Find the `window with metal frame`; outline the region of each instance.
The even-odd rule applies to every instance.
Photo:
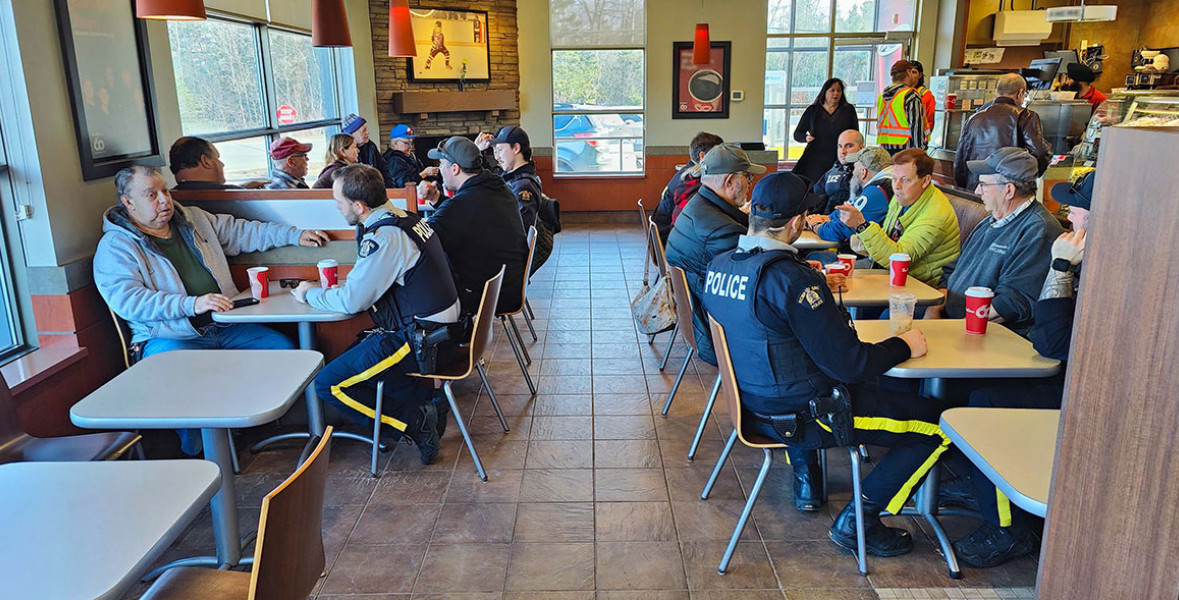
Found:
[[[7,231],[0,222],[0,361],[21,350],[24,344],[24,337],[17,307],[12,266],[8,250],[10,246],[7,237]],[[3,127],[0,123],[0,195],[10,195],[12,189],[3,140]],[[4,213],[3,218],[10,217]]]
[[[553,101],[553,165],[555,175],[635,175],[644,172],[645,43],[645,0],[550,0]]]
[[[778,152],[780,160],[797,160],[806,146],[793,140],[793,134],[804,111],[814,101],[826,79],[836,77],[844,81],[846,98],[855,107],[861,123],[861,129],[870,145],[875,139],[875,99],[890,82],[888,74],[891,64],[905,56],[915,31],[917,0],[768,0],[767,47],[763,126],[763,140],[767,148]]]
[[[199,136],[213,142],[226,166],[226,178],[233,183],[268,178],[271,166],[268,150],[271,142],[285,135],[314,145],[308,167],[309,181],[323,168],[328,136],[338,132],[342,115],[341,60],[350,48],[313,48],[309,34],[219,16],[205,21],[168,21],[168,27],[183,135]]]

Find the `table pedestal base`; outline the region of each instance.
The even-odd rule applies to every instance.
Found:
[[[953,579],[962,579],[962,574],[952,544],[946,532],[938,519],[937,497],[940,479],[940,469],[938,465],[934,465],[927,475],[924,482],[915,496],[915,508],[905,507],[901,512],[901,516],[914,516],[924,518],[930,526],[937,538],[948,567],[949,576]]]

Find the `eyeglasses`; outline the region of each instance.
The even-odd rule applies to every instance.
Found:
[[[297,286],[304,280],[297,278],[281,278],[279,280],[280,288],[285,289],[289,288],[292,289],[299,287]]]
[[[984,182],[980,180],[977,184],[977,187],[998,186],[1003,186],[1010,185],[1012,182],[1002,182],[992,183]]]

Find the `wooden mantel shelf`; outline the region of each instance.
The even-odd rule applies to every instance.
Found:
[[[421,114],[445,112],[484,111],[507,111],[516,109],[516,90],[474,90],[461,92],[396,92],[392,94],[393,107],[397,114]]]

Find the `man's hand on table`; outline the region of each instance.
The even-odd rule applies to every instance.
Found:
[[[853,206],[845,203],[836,207],[840,212],[840,217],[843,223],[854,230],[866,221],[860,210]]]
[[[196,297],[194,304],[194,311],[196,315],[203,314],[210,311],[220,312],[230,311],[233,307],[233,301],[227,296],[217,293],[210,293]]]
[[[324,247],[330,240],[327,234],[321,230],[304,230],[300,233],[299,242],[299,246],[310,247]]]
[[[925,337],[921,330],[915,328],[896,336],[905,341],[909,347],[911,352],[911,358],[918,358],[927,354],[927,342]]]
[[[307,291],[315,287],[319,287],[319,283],[316,281],[302,281],[296,288],[292,289],[291,293],[298,302],[306,304],[306,300],[305,298]]]

